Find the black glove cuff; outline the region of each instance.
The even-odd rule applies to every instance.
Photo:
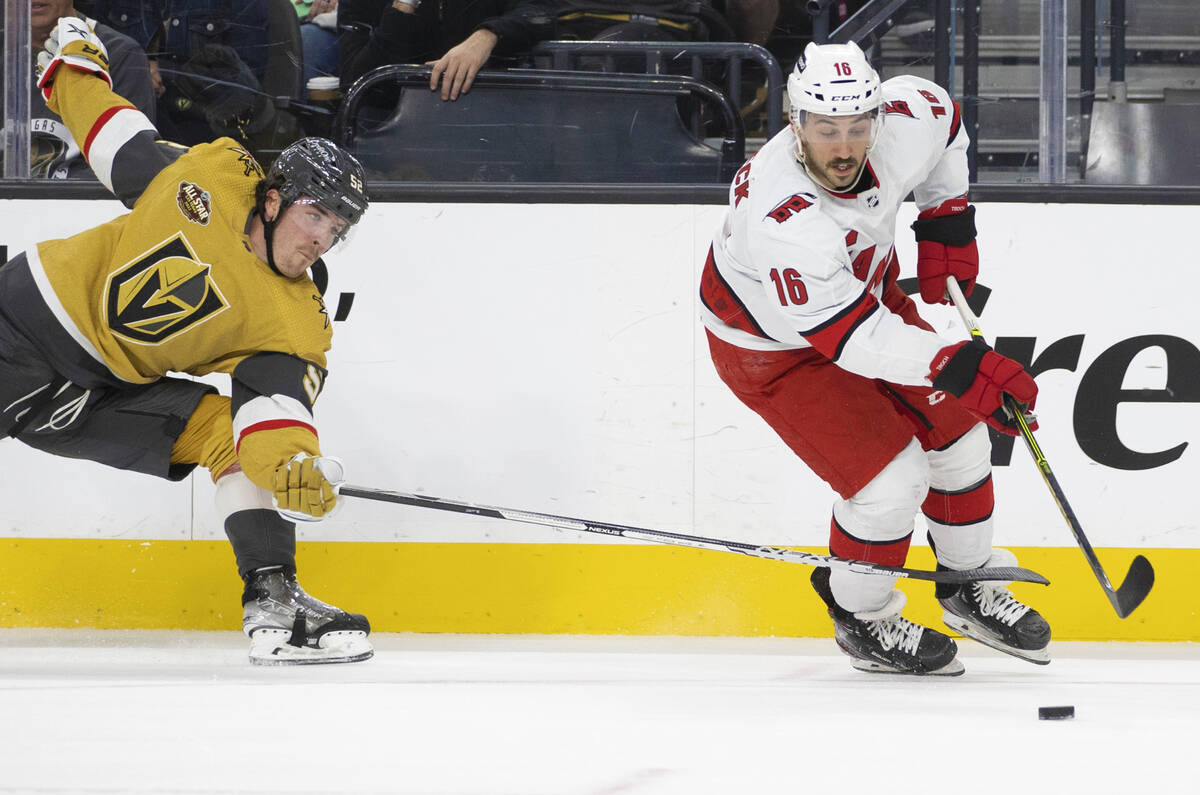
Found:
[[[965,246],[975,239],[977,232],[974,220],[975,206],[970,204],[963,213],[916,220],[911,226],[915,233],[915,240],[920,241],[932,241],[951,246]]]
[[[974,338],[955,353],[939,374],[932,382],[934,389],[947,392],[960,398],[974,382],[982,359],[992,348],[980,338]]]

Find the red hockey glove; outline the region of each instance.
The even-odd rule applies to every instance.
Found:
[[[974,287],[979,268],[978,249],[975,241],[974,208],[963,198],[945,203],[939,207],[922,212],[912,226],[916,234],[918,249],[917,269],[921,299],[929,304],[950,303],[945,293],[945,278],[951,275],[957,280],[965,295],[969,295]]]
[[[955,395],[967,410],[992,427],[1008,435],[1017,436],[1020,432],[1016,420],[1004,406],[1004,396],[1009,395],[1016,400],[1031,430],[1037,429],[1037,423],[1031,412],[1036,402],[1038,388],[1032,376],[1017,362],[996,353],[981,339],[953,344],[941,349],[933,360],[929,376],[934,388]]]

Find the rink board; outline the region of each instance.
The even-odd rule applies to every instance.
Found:
[[[455,544],[301,543],[297,556],[306,589],[322,598],[368,616],[376,632],[417,632],[757,636],[799,637],[832,635],[831,623],[808,583],[811,567],[708,551],[646,545]],[[227,543],[217,542],[8,539],[0,541],[0,627],[71,627],[217,630],[240,628],[240,586]],[[1194,577],[1200,563],[1200,550],[1143,550],[1156,567],[1157,585],[1142,606],[1128,619],[1118,620],[1078,548],[1013,548],[1024,564],[1050,578],[1051,586],[1015,584],[1014,591],[1046,615],[1059,640],[1200,641],[1200,618],[1195,610]],[[939,627],[941,614],[928,583],[900,580],[909,597],[908,617]],[[1135,551],[1100,549],[1098,553],[1111,578],[1119,585]],[[908,566],[933,568],[929,547],[913,547]]]
[[[713,206],[411,204],[376,204],[346,247],[328,257],[332,278],[326,300],[335,330],[328,385],[316,409],[324,452],[344,458],[353,484],[742,541],[824,550],[833,494],[718,382],[697,320],[696,275],[723,208]],[[985,204],[978,214],[985,286],[993,291],[982,317],[985,334],[1005,351],[1033,358],[1041,389],[1039,440],[1091,539],[1118,579],[1135,551],[1147,551],[1161,573],[1152,601],[1129,621],[1097,624],[1109,609],[1025,450],[1011,441],[995,463],[997,544],[1019,548],[1023,562],[1056,579],[1046,596],[1079,613],[1055,624],[1063,638],[1200,639],[1192,614],[1143,621],[1170,586],[1169,570],[1183,573],[1200,545],[1200,519],[1192,508],[1200,418],[1200,355],[1193,297],[1200,292],[1200,272],[1180,262],[1174,231],[1197,223],[1193,207]],[[329,577],[318,593],[334,600],[339,587],[389,629],[458,632],[648,632],[668,634],[824,634],[829,628],[805,582],[808,569],[685,550],[661,550],[515,523],[355,501],[333,520],[300,529],[305,549],[327,551],[304,563],[304,582]],[[236,583],[206,474],[173,484],[42,455],[9,441],[0,445],[0,542],[4,549],[0,625],[69,626],[78,604],[110,605],[103,626],[236,626]],[[13,254],[40,239],[65,236],[119,214],[116,202],[13,201],[0,201],[0,242]],[[73,561],[67,586],[91,595],[83,601],[49,598],[37,580],[46,570],[62,573],[56,555]],[[897,249],[904,277],[913,275],[912,205],[899,212]],[[951,309],[921,306],[922,314],[950,340],[964,336]],[[345,555],[353,562],[341,576],[318,562]],[[136,565],[149,549],[159,564]]]

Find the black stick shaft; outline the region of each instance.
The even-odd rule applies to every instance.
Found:
[[[557,529],[578,531],[717,551],[732,552],[760,558],[847,570],[861,573],[902,577],[936,582],[959,583],[978,581],[1019,581],[1048,584],[1048,580],[1038,573],[1018,567],[998,567],[953,571],[931,571],[884,565],[814,554],[788,548],[756,545],[735,541],[711,538],[520,510],[460,502],[433,497],[347,485],[342,485],[338,493],[345,496],[553,527]]]
[[[1005,406],[1017,423],[1022,438],[1070,530],[1110,603],[1120,618],[1125,618],[1145,599],[1153,585],[1154,575],[1152,566],[1144,556],[1136,556],[1121,586],[1115,589],[1103,568],[1078,519],[1075,514],[1025,418],[1024,410],[1012,396],[1004,394]],[[949,275],[946,279],[947,292],[972,338],[984,339],[978,319],[971,310],[956,280]]]

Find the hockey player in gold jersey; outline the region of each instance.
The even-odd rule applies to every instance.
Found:
[[[216,483],[216,497],[243,581],[243,629],[251,639],[250,660],[259,664],[353,662],[371,657],[368,620],[310,597],[295,581],[295,521],[318,521],[336,510],[343,466],[321,452],[312,409],[325,381],[332,327],[319,290],[324,254],[343,237],[367,209],[362,167],[327,139],[306,138],[285,149],[265,174],[252,155],[229,137],[186,149],[161,141],[148,119],[111,90],[104,47],[82,19],[62,18],[39,56],[39,88],[79,142],[93,172],[132,212],[68,238],[42,242],[0,267],[0,438],[7,435],[47,452],[176,480],[203,465]],[[210,386],[167,374],[230,374],[231,397],[220,396]]]

